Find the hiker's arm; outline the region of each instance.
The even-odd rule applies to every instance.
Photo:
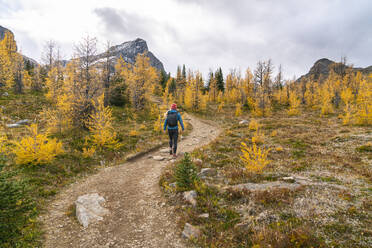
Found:
[[[163,128],[165,132],[167,125],[167,117],[164,122],[164,127]]]
[[[181,125],[183,131],[184,131],[184,127],[181,115],[180,114],[179,112],[178,115],[178,119]]]

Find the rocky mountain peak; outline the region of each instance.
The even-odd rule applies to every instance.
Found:
[[[125,42],[121,44],[114,46],[112,46],[109,50],[111,54],[114,59],[118,59],[121,56],[126,62],[131,63],[135,63],[135,59],[137,55],[137,54],[144,53],[146,52],[148,57],[150,58],[150,63],[151,65],[159,70],[164,71],[164,67],[161,61],[155,57],[153,53],[149,51],[146,41],[140,38],[136,38],[135,40]],[[99,55],[98,54],[98,58],[102,58],[106,55],[103,53]]]
[[[321,82],[327,78],[331,69],[331,65],[337,64],[337,62],[330,60],[326,58],[323,58],[316,61],[307,74],[303,75],[295,81],[299,82],[310,78],[314,80],[318,80]],[[350,68],[355,72],[359,71],[364,74],[368,74],[372,72],[372,66],[365,68],[353,68],[350,66],[346,65],[346,66],[343,67]]]

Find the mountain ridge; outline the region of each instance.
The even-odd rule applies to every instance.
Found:
[[[372,66],[364,67],[366,68],[357,67],[353,67],[349,65],[343,65],[337,62],[331,60],[327,58],[322,58],[318,60],[317,60],[310,69],[309,72],[299,77],[296,81],[296,82],[300,82],[304,80],[307,80],[311,78],[316,81],[318,80],[321,82],[325,80],[329,74],[332,65],[339,65],[345,69],[352,69],[352,71],[356,72],[360,71],[363,74],[367,74],[372,73]]]

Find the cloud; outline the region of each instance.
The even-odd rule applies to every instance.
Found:
[[[287,76],[304,73],[314,61],[322,57],[328,57],[332,59],[338,59],[342,56],[348,56],[365,66],[372,63],[370,54],[366,53],[369,49],[367,44],[372,38],[372,5],[370,1],[363,0],[350,2],[342,1],[323,1],[319,0],[311,1],[278,1],[274,0],[254,1],[234,0],[236,1],[220,0],[211,1],[201,0],[175,0],[175,1],[191,8],[201,8],[211,13],[217,18],[225,17],[233,23],[229,32],[221,35],[230,36],[240,33],[245,34],[238,39],[229,39],[224,37],[225,42],[221,46],[221,37],[209,37],[208,42],[211,47],[218,47],[229,51],[233,60],[239,65],[245,60],[252,66],[254,60],[272,58],[277,66],[280,62],[284,66]],[[256,37],[263,42],[250,42],[247,38],[252,36]]]
[[[131,1],[127,0],[90,0],[88,6],[84,1],[68,0],[63,1],[25,0],[0,0],[0,25],[6,26],[14,32],[17,40],[24,53],[33,57],[40,57],[42,45],[47,39],[53,39],[60,43],[62,50],[67,58],[72,52],[73,43],[79,41],[84,35],[96,36],[102,45],[108,39],[113,44],[119,44],[139,37],[146,40],[149,48],[163,63],[166,69],[174,74],[178,65],[186,64],[187,68],[198,69],[206,76],[210,68],[214,69],[221,66],[225,72],[233,68],[240,68],[244,70],[248,67],[254,68],[258,60],[265,60],[271,58],[276,66],[282,64],[286,76],[291,78],[306,73],[316,60],[323,57],[337,60],[342,56],[347,56],[349,61],[357,66],[365,67],[372,64],[370,48],[372,41],[372,2],[368,0],[345,1],[339,0],[315,0],[311,1],[299,0],[233,0],[164,0],[160,1],[144,0]]]

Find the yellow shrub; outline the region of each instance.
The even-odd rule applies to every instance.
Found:
[[[259,121],[257,121],[254,119],[252,119],[249,124],[249,130],[258,130],[259,126],[260,126],[258,122]]]
[[[162,128],[162,121],[161,116],[159,113],[157,121],[155,121],[154,126],[154,131],[158,133],[161,132]]]
[[[276,147],[275,150],[278,152],[280,152],[284,150],[282,146],[278,146],[280,147]]]
[[[255,133],[254,134],[254,135],[251,140],[252,140],[252,143],[260,144],[264,143],[265,137],[264,133],[262,133],[258,128]]]
[[[278,132],[275,130],[271,132],[270,136],[273,137],[277,136]]]
[[[246,143],[242,142],[241,145],[241,150],[242,154],[240,157],[244,165],[248,172],[262,173],[263,169],[271,162],[267,159],[267,156],[270,151],[270,149],[258,148],[257,147],[255,143],[253,143],[252,147],[248,147]]]
[[[129,136],[134,137],[139,135],[138,131],[136,130],[132,130],[129,132]]]
[[[18,164],[45,164],[50,162],[54,160],[55,156],[65,153],[62,147],[62,143],[57,141],[57,139],[49,139],[46,134],[39,133],[38,129],[37,124],[33,124],[28,128],[30,135],[23,138],[18,143],[17,141],[13,142],[15,146],[13,149],[13,152],[16,156],[15,162]]]
[[[96,151],[96,148],[95,147],[85,148],[84,146],[82,156],[85,158],[89,158],[93,157]]]

